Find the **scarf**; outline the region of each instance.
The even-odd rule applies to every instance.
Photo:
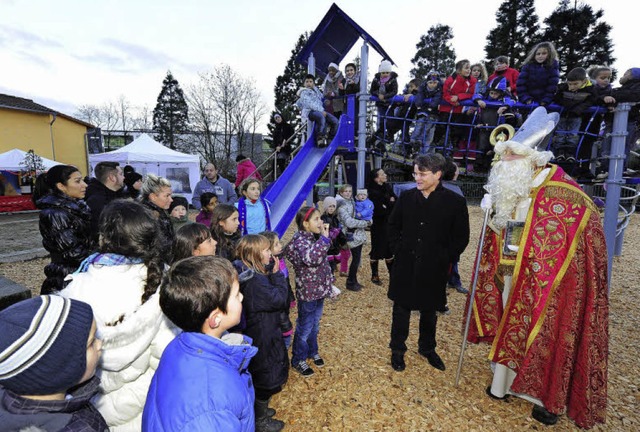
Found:
[[[247,235],[248,233],[246,225],[247,213],[245,198],[243,196],[238,202],[239,221],[242,228],[242,234]],[[265,211],[266,219],[266,228],[269,232],[271,230],[270,213],[269,207],[265,199],[259,199]]]
[[[143,258],[130,258],[119,254],[111,253],[94,253],[83,260],[78,269],[73,274],[83,273],[87,271],[89,266],[93,264],[98,265],[106,266],[129,265],[139,264],[143,263]]]

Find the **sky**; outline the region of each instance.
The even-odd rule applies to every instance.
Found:
[[[295,0],[145,0],[57,0],[0,0],[0,93],[27,98],[71,116],[80,105],[101,105],[125,96],[135,108],[154,108],[165,75],[169,69],[184,89],[197,82],[199,73],[209,71],[215,66],[227,64],[243,77],[253,79],[269,111],[273,109],[275,80],[282,72],[300,33],[314,30],[334,1],[324,0],[305,1]],[[401,85],[408,81],[416,44],[433,24],[450,25],[454,35],[452,43],[457,59],[467,58],[473,62],[483,59],[487,33],[496,25],[495,14],[503,0],[456,0],[455,6],[446,1],[418,0],[343,0],[336,4],[373,37],[391,57]],[[603,20],[613,27],[610,36],[614,44],[615,67],[620,73],[640,63],[635,40],[637,17],[619,3],[608,0],[587,0],[582,2],[604,11]],[[557,7],[557,0],[537,0],[535,4],[540,23]],[[358,42],[343,62],[342,66],[359,54],[363,42]],[[370,67],[376,70],[381,58],[370,48]],[[259,131],[266,132],[267,118]]]

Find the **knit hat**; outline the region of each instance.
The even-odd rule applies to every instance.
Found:
[[[19,395],[48,395],[63,392],[79,383],[86,370],[86,359],[87,343],[93,320],[93,313],[89,304],[53,295],[44,295],[19,302],[0,312],[0,385]]]
[[[387,60],[384,60],[380,63],[379,68],[379,73],[386,72],[392,72],[392,66],[391,62]]]
[[[239,162],[245,159],[247,159],[247,157],[246,156],[242,154],[238,154],[235,160],[237,162]]]
[[[631,75],[632,79],[640,79],[640,68],[631,68]]]
[[[143,178],[142,175],[134,171],[130,171],[132,172],[127,172],[124,176],[124,183],[128,188],[132,188],[134,183],[135,183]]]
[[[171,203],[168,210],[168,213],[171,213],[175,207],[180,206],[184,206],[187,211],[189,208],[188,201],[184,196],[180,195],[173,195],[172,198],[173,201]]]
[[[339,70],[339,66],[333,62],[329,64],[327,68],[328,69],[332,68],[338,71]]]
[[[503,77],[496,77],[491,81],[489,85],[489,89],[492,90],[498,91],[504,94],[507,90],[507,80]]]
[[[426,76],[426,81],[440,81],[440,76],[439,72],[435,71],[436,70],[432,70],[428,72]]]
[[[362,194],[366,196],[368,196],[368,192],[367,189],[357,189],[356,196]]]
[[[332,205],[335,206],[337,206],[337,201],[334,197],[330,196],[328,196],[324,198],[322,207],[324,212],[326,212],[327,208]]]

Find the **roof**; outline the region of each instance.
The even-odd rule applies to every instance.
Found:
[[[69,120],[83,125],[89,128],[95,128],[95,125],[86,122],[39,104],[30,99],[22,98],[5,94],[0,94],[0,108],[36,113],[59,116]]]
[[[28,168],[20,164],[25,160],[26,152],[19,149],[13,149],[6,152],[0,154],[0,169],[4,170],[15,171],[24,171]],[[49,169],[53,166],[61,164],[60,162],[57,162],[40,156],[45,169]]]
[[[334,3],[312,34],[305,45],[296,57],[297,62],[304,65],[308,64],[309,55],[313,53],[315,60],[316,76],[325,76],[329,63],[339,64],[359,39],[363,39],[384,58],[394,63],[390,57],[372,36],[362,28]]]
[[[129,144],[118,149],[110,152],[89,155],[90,164],[92,165],[103,161],[108,161],[124,163],[156,163],[160,162],[179,163],[194,163],[199,165],[199,156],[179,152],[168,148],[155,140],[147,134],[142,134]]]

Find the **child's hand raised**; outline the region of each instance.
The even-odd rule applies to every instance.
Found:
[[[325,237],[329,238],[329,225],[328,223],[324,223],[322,229],[321,234]]]

